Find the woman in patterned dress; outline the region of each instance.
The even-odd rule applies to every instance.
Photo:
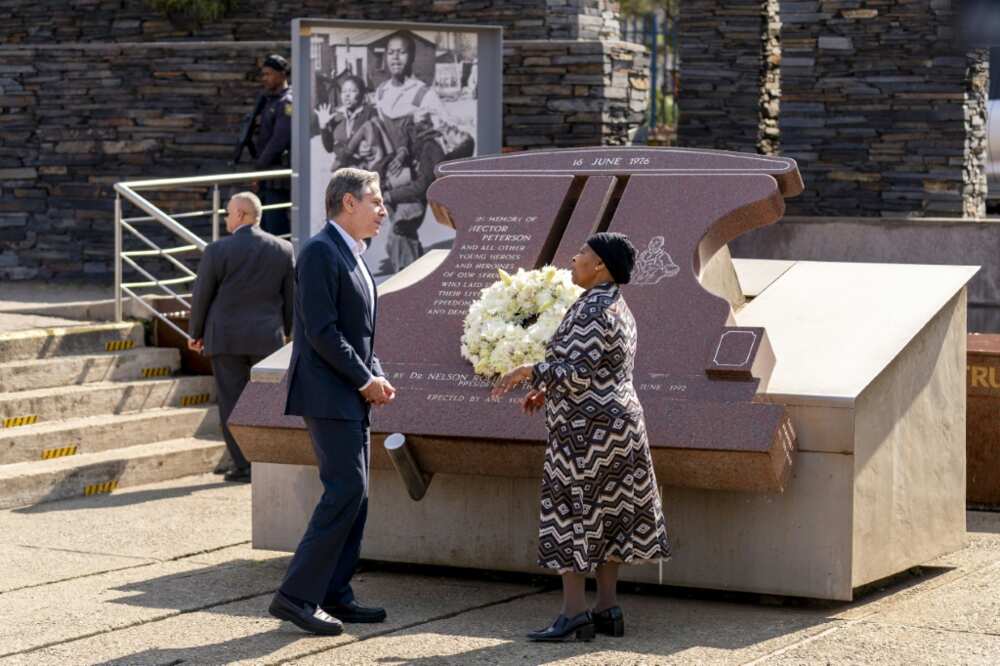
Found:
[[[628,282],[635,262],[635,249],[626,237],[612,232],[593,235],[572,259],[572,281],[586,290],[570,308],[547,347],[545,361],[513,369],[499,381],[492,394],[497,398],[524,381],[532,386],[521,406],[530,414],[544,405],[548,435],[541,493],[539,564],[562,575],[563,601],[561,613],[549,627],[529,634],[530,640],[545,641],[593,638],[595,631],[621,637],[624,632],[624,617],[615,597],[619,565],[668,559],[670,550],[641,407],[632,384],[636,339],[635,321],[618,287]],[[591,612],[585,602],[585,578],[593,572],[597,581],[597,601]]]

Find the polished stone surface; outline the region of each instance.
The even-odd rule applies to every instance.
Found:
[[[607,229],[628,234],[639,251],[632,282],[623,289],[640,331],[643,353],[637,357],[634,380],[644,408],[651,447],[676,464],[669,482],[712,488],[782,491],[793,460],[794,436],[785,407],[757,400],[758,382],[766,383],[775,360],[762,326],[751,329],[728,329],[732,308],[743,304],[735,274],[729,266],[726,242],[751,229],[776,222],[784,211],[784,197],[797,195],[802,187],[794,160],[708,151],[597,148],[534,152],[442,164],[427,197],[439,223],[456,229],[455,245],[448,256],[404,287],[382,293],[378,309],[378,353],[388,379],[399,389],[395,402],[373,414],[374,433],[403,432],[422,452],[431,441],[521,443],[541,444],[546,436],[542,419],[521,416],[519,394],[489,401],[490,383],[474,375],[458,348],[467,306],[504,270],[566,263],[593,231]],[[282,385],[248,387],[229,423],[251,461],[298,462],[312,458],[307,448],[294,455],[270,434],[253,433],[253,428],[292,429],[301,427],[301,421],[283,416]],[[268,368],[287,363],[287,348],[267,361]]]

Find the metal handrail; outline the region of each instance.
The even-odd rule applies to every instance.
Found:
[[[278,170],[119,182],[114,185],[116,194],[114,210],[115,276],[115,321],[123,321],[124,297],[129,297],[188,341],[193,340],[189,335],[141,297],[134,289],[155,287],[190,309],[189,294],[180,295],[169,286],[193,282],[197,275],[172,255],[195,251],[203,253],[209,242],[219,239],[221,217],[226,211],[222,208],[220,185],[254,181],[291,179],[291,169]],[[185,187],[211,187],[211,208],[171,215],[141,195],[139,191],[176,189]],[[157,222],[183,241],[185,245],[164,248],[140,232],[132,225],[141,222]],[[160,279],[138,264],[136,258],[153,256],[165,259],[184,275],[178,278]],[[177,220],[211,216],[211,240],[204,240]],[[123,251],[124,237],[123,231],[127,231],[151,249]],[[125,263],[148,280],[141,282],[123,282],[123,268]],[[135,217],[123,218],[123,202],[128,202],[146,214]],[[292,208],[291,202],[263,205],[264,211]]]

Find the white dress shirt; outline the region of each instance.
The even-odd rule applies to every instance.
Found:
[[[367,247],[364,241],[360,241],[355,239],[333,220],[328,220],[328,222],[341,236],[356,258],[359,264],[362,268],[362,273],[368,290],[369,302],[374,309],[375,302],[375,287],[372,278],[362,257]],[[368,381],[358,390],[365,391],[375,378],[370,377]]]

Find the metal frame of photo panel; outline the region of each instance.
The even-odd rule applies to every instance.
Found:
[[[475,33],[478,37],[476,155],[483,156],[500,153],[502,142],[502,28],[498,26],[382,21],[366,21],[300,18],[292,20],[292,84],[293,90],[292,155],[292,206],[291,217],[292,241],[297,251],[301,243],[321,227],[322,222],[317,216],[320,212],[311,210],[311,179],[305,176],[309,167],[310,133],[311,112],[315,104],[310,78],[312,74],[310,44],[313,29],[320,28],[409,30],[420,31],[445,31]]]

